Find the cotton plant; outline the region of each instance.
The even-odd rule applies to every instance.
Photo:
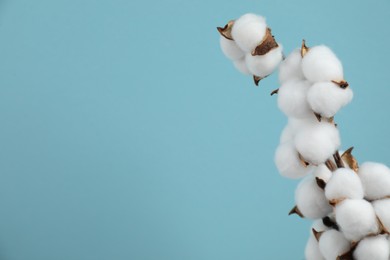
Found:
[[[337,259],[378,260],[390,260],[390,169],[384,164],[373,162],[367,162],[360,165],[352,153],[353,147],[342,152],[340,133],[334,118],[338,111],[351,102],[353,95],[353,91],[345,79],[342,63],[331,49],[324,45],[308,47],[305,41],[288,55],[284,56],[282,45],[276,41],[264,17],[253,14],[245,14],[237,19],[229,21],[225,26],[217,28],[220,34],[220,44],[222,51],[238,70],[244,74],[252,76],[256,86],[262,80],[274,72],[278,71],[280,87],[270,93],[277,96],[277,106],[288,119],[287,124],[281,133],[280,142],[275,152],[275,164],[282,177],[301,180],[295,191],[295,205],[289,214],[296,214],[303,218],[312,219],[313,223],[304,253],[307,260],[333,260]]]

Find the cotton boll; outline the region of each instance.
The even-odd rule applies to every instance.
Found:
[[[316,177],[326,182],[327,183],[332,176],[332,172],[328,169],[328,167],[323,164],[320,164],[315,170],[313,174]]]
[[[302,70],[305,77],[309,80],[313,82],[339,80],[343,80],[343,69],[342,65],[340,61],[332,51],[327,46],[321,45],[319,46],[311,47],[305,55],[302,60]]]
[[[220,45],[223,52],[226,57],[232,60],[237,60],[243,58],[245,54],[238,46],[235,42],[235,41],[227,39],[221,35],[220,38]]]
[[[325,260],[325,259],[322,255],[319,248],[318,242],[314,236],[312,235],[310,235],[305,248],[305,259],[308,260]]]
[[[335,201],[344,199],[348,198],[349,199],[363,199],[364,195],[364,192],[362,184],[358,175],[352,170],[344,168],[340,168],[335,171],[325,187],[325,194],[326,198],[330,201]]]
[[[304,80],[305,78],[302,71],[301,64],[302,58],[300,53],[300,49],[297,49],[287,56],[285,60],[282,61],[279,67],[279,80],[281,84],[284,84],[286,81],[291,80]]]
[[[352,100],[353,94],[352,90],[348,87],[344,89],[332,82],[318,82],[313,85],[308,92],[307,97],[308,102],[312,110],[321,115],[328,118],[333,117],[339,110],[339,109],[347,104]]]
[[[324,257],[327,260],[335,260],[337,257],[346,253],[349,251],[351,246],[349,241],[347,240],[341,232],[332,229],[325,232],[321,235],[319,242],[319,248],[321,253]]]
[[[292,142],[286,142],[281,144],[280,144],[276,151],[275,156],[275,163],[280,174],[285,177],[294,179],[303,177],[311,171],[312,167],[308,166],[309,167],[304,167],[298,156],[298,154]]]
[[[372,204],[374,208],[376,214],[379,220],[380,220],[387,232],[390,232],[390,198],[388,198],[386,199],[378,200],[373,202]]]
[[[318,123],[304,128],[296,135],[295,140],[295,145],[297,150],[303,157],[307,161],[316,165],[323,163],[329,158],[333,155],[340,145],[340,139],[338,130],[333,124],[326,122],[320,122]]]
[[[323,190],[319,188],[315,179],[313,176],[308,176],[300,182],[295,192],[295,201],[297,206],[300,211],[306,218],[315,219],[321,218],[327,215],[332,212],[332,208],[329,204],[324,194]]]
[[[278,95],[278,106],[281,111],[285,114],[290,117],[301,118],[307,117],[313,113],[307,101],[307,94],[309,90],[310,86],[309,82],[305,80],[291,80],[286,82],[279,88]]]
[[[234,65],[236,69],[242,73],[242,74],[249,75],[251,74],[246,65],[245,58],[243,58],[238,60],[237,60],[233,62]]]
[[[245,57],[246,63],[249,70],[253,75],[260,77],[265,77],[271,74],[277,67],[282,60],[283,56],[282,51],[282,47],[280,44],[279,47],[273,49],[264,55],[257,55],[253,56],[251,53],[247,53]]]
[[[352,241],[359,241],[364,237],[370,234],[376,234],[379,232],[379,228],[376,216],[374,210],[372,206],[368,201],[364,200],[359,200],[347,199],[336,205],[335,209],[336,221],[339,226],[344,234],[346,238]]]
[[[289,124],[287,124],[284,128],[281,134],[280,141],[280,143],[290,142],[293,141],[294,137],[295,136],[293,127]]]
[[[353,254],[355,260],[388,260],[390,255],[390,251],[388,242],[386,238],[386,236],[380,235],[379,236],[371,237],[364,238],[362,241],[360,241]]]
[[[251,14],[247,14],[242,16],[234,22],[233,28],[231,33],[234,40],[241,49],[248,53],[252,52],[262,41],[266,33],[267,26],[265,22],[265,19],[255,15]]]
[[[360,177],[364,187],[365,191],[365,197],[370,200],[380,199],[390,195],[390,169],[383,164],[371,162],[366,162],[361,165],[359,169],[358,174]]]

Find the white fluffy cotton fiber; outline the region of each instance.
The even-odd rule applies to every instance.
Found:
[[[266,33],[267,26],[264,18],[253,14],[245,14],[236,20],[233,26],[231,34],[234,40],[241,49],[248,53],[252,52],[262,41]]]
[[[360,177],[364,187],[365,191],[365,197],[370,200],[380,199],[390,195],[390,169],[385,165],[380,163],[370,162],[364,162],[360,167],[358,173]]]
[[[220,46],[222,50],[222,51],[226,57],[232,60],[237,60],[243,58],[245,54],[245,52],[241,50],[238,46],[235,41],[227,39],[221,35],[220,38]]]
[[[325,194],[326,198],[330,201],[335,201],[345,199],[364,199],[364,192],[362,184],[359,177],[353,170],[344,168],[340,168],[335,171],[325,187]]]
[[[285,60],[282,61],[279,67],[279,81],[282,85],[283,84],[287,81],[292,80],[304,80],[305,78],[302,71],[301,64],[302,58],[300,53],[300,49],[297,49],[287,56]]]
[[[300,160],[297,152],[292,142],[287,142],[280,144],[276,150],[275,157],[275,163],[280,174],[285,177],[294,179],[303,177],[309,173],[312,169],[312,167],[305,167]]]
[[[336,81],[343,80],[343,69],[342,65],[340,61],[332,51],[331,49],[323,45],[311,47],[302,60],[302,70],[305,77],[309,80],[313,82],[328,81]]]
[[[312,85],[307,95],[307,100],[312,110],[321,115],[328,118],[333,117],[340,109],[342,107],[346,105],[351,101],[353,97],[353,93],[350,87],[344,89],[332,82],[319,82]]]
[[[349,241],[346,239],[342,233],[336,230],[328,230],[321,235],[319,242],[319,248],[321,253],[325,258],[327,260],[335,260],[337,257],[346,253],[349,251],[351,246]]]
[[[388,260],[390,255],[390,251],[388,242],[385,235],[380,235],[378,236],[364,238],[362,241],[360,241],[355,250],[353,254],[355,260]]]
[[[306,218],[315,219],[322,218],[326,216],[332,212],[332,208],[329,204],[326,198],[322,189],[318,185],[313,175],[309,175],[300,182],[295,191],[295,199],[296,205],[300,211]]]
[[[313,125],[309,125],[301,130],[295,137],[295,145],[297,150],[303,157],[307,161],[316,165],[323,163],[334,154],[335,151],[339,148],[340,144],[340,138],[338,129],[332,124],[327,122],[320,122]]]
[[[377,220],[373,206],[367,200],[361,200],[347,199],[336,205],[335,209],[336,221],[339,226],[345,237],[351,241],[359,241],[364,237],[370,234],[376,234],[379,232],[379,228]]]
[[[307,101],[307,94],[311,85],[309,81],[296,79],[297,80],[290,80],[286,82],[279,88],[278,95],[278,106],[281,111],[289,117],[299,118],[303,118],[307,117],[313,113]]]
[[[277,67],[281,61],[283,57],[282,52],[282,47],[280,44],[279,47],[275,48],[271,50],[267,53],[263,55],[257,55],[253,56],[250,52],[245,55],[246,64],[249,70],[252,74],[263,78],[271,74]]]

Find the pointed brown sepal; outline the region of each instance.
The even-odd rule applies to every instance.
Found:
[[[322,231],[323,232],[319,232],[313,228],[312,229],[313,234],[317,241],[319,241],[321,236],[324,232]]]
[[[273,90],[270,94],[272,97],[274,94],[278,94],[279,89],[277,89]]]
[[[303,157],[299,152],[298,155],[300,161],[302,165],[306,168],[310,165]]]
[[[224,37],[229,40],[233,40],[231,33],[232,28],[234,24],[234,20],[229,21],[224,27],[217,27],[218,32]]]
[[[314,178],[316,179],[316,182],[319,188],[322,188],[320,189],[324,190],[326,186],[326,182],[322,179],[318,177]]]
[[[318,113],[314,112],[314,114],[319,122],[321,122],[322,118],[322,116]]]
[[[268,28],[266,29],[266,33],[262,40],[262,42],[251,52],[252,56],[266,55],[264,54],[266,54],[273,49],[278,47],[279,46],[275,40],[273,34],[272,36],[271,30],[272,29]]]
[[[297,214],[299,217],[304,218],[304,216],[298,208],[297,206],[294,206],[290,211],[288,215]]]
[[[303,38],[300,52],[302,58],[304,57],[309,50],[309,49],[306,45],[306,43],[304,39]]]
[[[380,229],[381,230],[381,234],[390,234],[389,230],[387,230],[383,223],[380,219],[381,218],[377,217],[377,221]]]
[[[344,168],[344,164],[340,155],[338,151],[336,151],[333,155],[333,157],[338,168]]]
[[[359,167],[358,163],[356,159],[352,154],[352,151],[354,147],[351,147],[345,151],[341,156],[342,160],[344,160],[349,167],[356,172],[358,171]]]
[[[335,164],[334,164],[332,160],[328,159],[325,163],[325,164],[330,171],[332,172],[336,170],[337,168]]]
[[[348,82],[344,80],[336,81],[332,80],[333,83],[337,84],[340,88],[345,89],[349,86]]]
[[[257,76],[254,75],[253,78],[255,85],[258,86],[260,81],[264,78]]]

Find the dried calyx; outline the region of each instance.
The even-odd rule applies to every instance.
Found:
[[[299,217],[304,218],[304,216],[298,208],[297,206],[294,206],[290,211],[288,215],[290,215],[297,214]]]
[[[233,40],[231,33],[234,23],[234,20],[229,21],[224,27],[217,27],[218,32],[224,37],[229,40]]]
[[[357,162],[356,158],[352,155],[352,151],[354,148],[355,147],[351,147],[345,151],[341,156],[342,160],[354,171],[357,172],[359,168],[358,162]]]
[[[275,40],[274,36],[271,33],[271,29],[269,28],[267,28],[266,33],[261,43],[252,51],[252,55],[254,56],[259,55],[264,55],[266,54],[273,49],[278,47],[279,46]]]

